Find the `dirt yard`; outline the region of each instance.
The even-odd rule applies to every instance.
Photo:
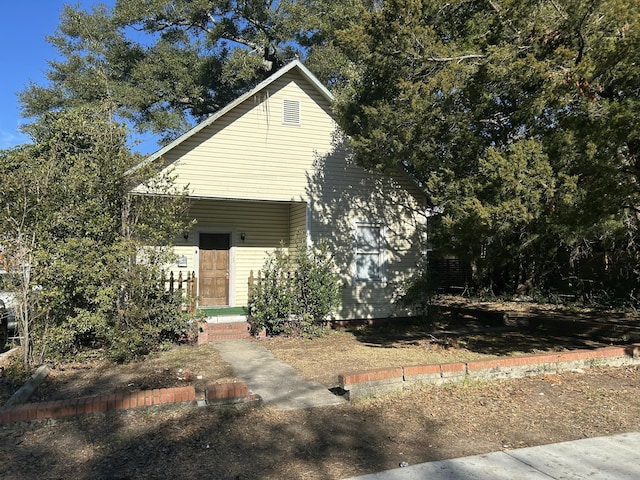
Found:
[[[0,479],[58,478],[99,479],[152,478],[278,479],[283,478],[336,479],[397,467],[400,462],[415,463],[629,431],[640,431],[640,367],[596,368],[596,369],[506,381],[479,382],[433,387],[416,387],[402,394],[369,399],[337,407],[288,412],[267,409],[219,410],[186,406],[143,409],[42,422],[0,426]],[[335,387],[338,373],[380,366],[465,360],[491,355],[516,355],[542,351],[594,347],[605,342],[603,336],[595,339],[563,332],[487,330],[480,322],[454,322],[444,316],[435,324],[336,332],[317,340],[284,339],[260,340],[275,356],[289,362],[307,377]],[[181,347],[159,353],[145,361],[119,367],[95,361],[86,364],[58,366],[36,393],[37,401],[113,391],[190,384],[200,386],[216,379],[233,376],[213,347]]]

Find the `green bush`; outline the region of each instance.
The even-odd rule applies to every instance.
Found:
[[[281,247],[268,256],[262,270],[262,276],[254,289],[250,300],[249,309],[250,321],[255,331],[266,329],[267,335],[290,334],[317,336],[323,332],[327,316],[341,304],[341,283],[334,263],[323,244],[320,249],[311,249],[299,242],[293,253],[289,253]]]

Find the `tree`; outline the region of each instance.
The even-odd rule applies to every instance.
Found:
[[[639,133],[637,76],[640,72],[640,5],[616,0],[570,1],[536,0],[492,0],[485,2],[456,1],[444,3],[428,0],[391,0],[379,11],[369,13],[360,26],[341,32],[342,45],[352,62],[358,62],[361,73],[339,97],[338,112],[362,164],[377,169],[402,164],[428,188],[434,202],[443,209],[437,234],[433,238],[441,249],[447,249],[474,262],[486,286],[496,281],[513,289],[540,286],[553,268],[559,250],[569,251],[575,258],[599,245],[630,257],[632,269],[637,267],[639,187],[638,176]]]
[[[345,58],[333,44],[333,32],[359,16],[361,0],[280,0],[223,1],[219,0],[127,0],[117,2],[113,11],[98,5],[91,13],[68,5],[64,7],[58,31],[48,39],[59,52],[62,60],[49,62],[48,85],[31,84],[20,94],[25,116],[37,118],[52,110],[96,103],[109,103],[117,117],[132,122],[139,131],[162,135],[165,143],[187,130],[194,120],[199,121],[227,104],[296,57],[308,57],[327,82],[336,82],[335,69]]]
[[[0,153],[0,196],[3,200],[0,216],[0,245],[14,278],[18,297],[19,328],[25,350],[25,363],[53,355],[71,355],[87,347],[104,347],[119,360],[143,353],[169,333],[179,331],[183,326],[178,316],[177,300],[168,298],[160,281],[160,270],[169,258],[169,250],[145,245],[161,245],[158,238],[173,239],[182,226],[180,219],[183,203],[179,194],[167,186],[165,191],[176,197],[131,198],[129,191],[140,179],[131,179],[127,172],[140,159],[131,155],[126,147],[126,129],[108,120],[108,111],[80,108],[68,111],[49,113],[29,128],[34,143]],[[147,261],[135,262],[143,254]]]

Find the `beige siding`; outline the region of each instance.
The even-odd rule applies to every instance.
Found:
[[[296,73],[292,72],[273,83],[214,122],[177,146],[164,156],[164,161],[171,162],[179,185],[188,185],[192,195],[222,198],[241,198],[289,201],[304,201],[307,174],[317,152],[324,153],[331,149],[331,135],[336,126],[327,112],[330,106],[327,101],[312,89],[304,78]],[[282,125],[282,99],[299,100],[301,108],[301,126]]]
[[[337,318],[370,318],[405,314],[395,308],[394,302],[421,259],[425,219],[423,197],[414,184],[398,172],[383,176],[367,172],[350,161],[348,148],[331,116],[330,102],[295,68],[269,84],[263,89],[169,150],[163,158],[177,176],[178,186],[187,185],[194,198],[190,215],[199,221],[188,241],[181,240],[176,252],[186,255],[189,263],[185,271],[197,270],[197,241],[199,232],[230,233],[232,250],[231,257],[232,305],[247,305],[247,277],[262,267],[267,253],[284,243],[287,247],[307,231],[307,207],[309,212],[310,239],[316,244],[322,241],[326,243],[338,265],[343,282],[343,306]],[[358,221],[382,223],[385,233],[386,277],[383,282],[371,283],[353,281],[355,226]],[[300,101],[300,126],[282,125],[282,99]]]
[[[307,203],[294,203],[290,205],[290,234],[289,243],[293,246],[297,244],[297,242],[306,242],[307,216]]]
[[[416,272],[416,268],[421,259],[425,222],[423,197],[411,183],[400,173],[391,173],[384,176],[368,172],[352,163],[346,153],[347,149],[337,150],[317,161],[310,186],[312,211],[311,231],[314,242],[324,241],[328,244],[340,266],[343,283],[343,306],[338,318],[375,318],[407,314],[393,304],[409,278]],[[382,224],[385,235],[385,282],[366,282],[354,280],[355,266],[355,227],[357,222],[369,222]]]
[[[190,218],[196,218],[198,222],[188,240],[189,246],[178,246],[177,253],[186,252],[189,263],[188,270],[193,268],[198,275],[198,233],[228,233],[231,237],[231,250],[230,279],[232,283],[230,305],[247,306],[248,280],[251,269],[256,274],[262,267],[267,254],[282,245],[288,247],[290,236],[290,204],[282,202],[256,202],[221,200],[198,200],[192,202],[189,213]],[[240,239],[243,233],[246,240]]]

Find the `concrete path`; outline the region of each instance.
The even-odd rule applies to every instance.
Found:
[[[640,479],[640,433],[628,433],[607,437],[602,437],[492,453],[449,460],[426,463],[353,478],[348,480],[511,480],[517,479],[532,480],[579,480],[583,479],[596,480],[611,480]]]
[[[272,354],[265,348],[249,340],[224,340],[226,341],[213,342],[213,346],[220,352],[223,359],[231,365],[237,377],[244,381],[252,392],[261,396],[265,405],[284,410],[334,405],[345,403],[342,398],[334,395],[323,385],[303,379],[299,373],[290,366],[274,358]]]

